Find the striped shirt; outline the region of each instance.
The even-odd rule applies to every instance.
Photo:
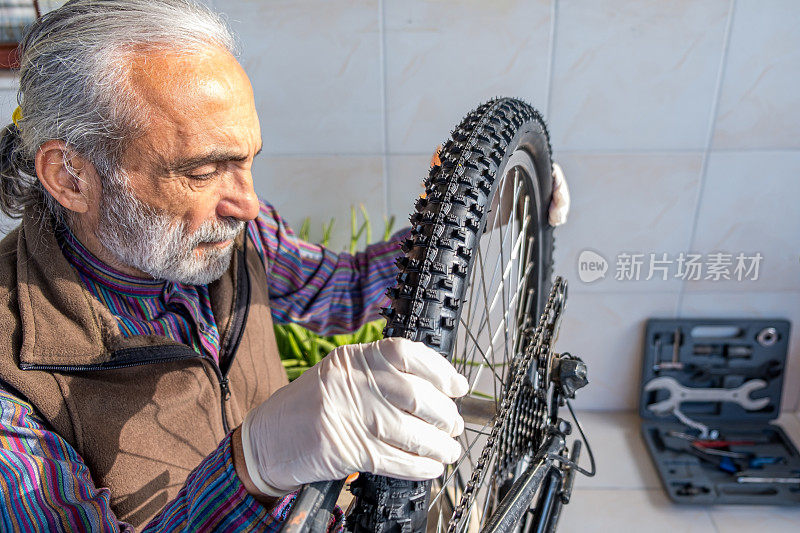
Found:
[[[273,320],[277,323],[295,322],[322,334],[352,331],[375,317],[386,287],[393,283],[400,232],[388,242],[371,245],[358,254],[334,253],[320,246],[301,241],[269,204],[262,203],[259,217],[247,225],[247,232],[263,260],[267,274]],[[95,486],[81,457],[60,435],[56,434],[24,399],[0,387],[0,488],[5,496],[0,513],[0,530],[101,531],[132,531],[131,525],[117,521],[110,507],[110,491]],[[103,264],[67,231],[57,235],[63,253],[91,294],[106,305],[117,319],[122,336],[153,334],[169,337],[216,358],[219,348],[219,333],[211,311],[208,288],[132,277]],[[230,433],[191,473],[177,496],[143,530],[233,531],[245,528],[269,532],[279,529],[296,496],[290,493],[269,510],[247,493],[234,471]]]

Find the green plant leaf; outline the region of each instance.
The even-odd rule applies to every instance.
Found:
[[[362,202],[359,207],[363,217],[364,221],[364,226],[366,229],[366,234],[365,245],[369,245],[372,241],[372,229],[369,216],[366,208]]]
[[[287,376],[289,381],[292,381],[296,379],[306,370],[311,367],[293,367],[289,368],[286,368]]]
[[[353,334],[335,334],[330,337],[331,341],[337,346],[341,346],[349,344],[353,344]]]
[[[325,338],[321,337],[317,339],[317,341],[319,346],[323,353],[323,357],[332,351],[336,349],[337,345]]]
[[[350,208],[350,222],[351,230],[349,250],[351,254],[354,253],[354,248],[356,239],[357,227],[357,216],[355,207],[351,205]]]
[[[331,218],[331,219],[328,225],[323,224],[323,236],[320,244],[324,247],[329,247],[331,237],[335,222],[335,218]]]
[[[299,238],[302,240],[308,241],[310,238],[310,217],[306,217],[303,221],[298,234]]]
[[[289,357],[289,354],[287,352],[288,348],[286,340],[286,333],[282,325],[275,324],[273,327],[275,335],[277,347],[281,358]]]
[[[383,240],[388,241],[392,234],[392,230],[395,222],[395,216],[393,215],[388,218],[384,215],[384,227]]]
[[[319,337],[315,335],[309,335],[309,345],[308,350],[310,358],[314,364],[318,363],[322,358],[325,354],[320,354]]]
[[[301,359],[305,360],[304,354],[298,342],[296,337],[291,330],[287,330],[291,333],[287,337],[287,341],[289,348],[288,353],[292,354],[292,358]]]

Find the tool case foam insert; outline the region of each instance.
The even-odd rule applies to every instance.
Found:
[[[649,319],[646,326],[639,410],[642,420],[642,434],[669,498],[678,503],[800,505],[800,456],[795,446],[780,427],[772,423],[779,415],[791,323],[785,320],[673,319]],[[682,415],[720,432],[710,449],[737,455],[738,459],[725,459],[720,455],[709,455],[699,441],[691,441],[675,434],[697,435],[700,431],[690,429],[670,411],[664,413],[663,406],[677,404]],[[697,390],[681,395],[683,389],[736,389],[743,386],[750,389],[746,405],[739,404],[742,394],[734,398],[731,391],[722,391],[731,401],[698,400]],[[680,387],[664,389],[665,377],[674,379]],[[732,445],[716,448],[722,441],[733,441]],[[719,396],[718,390],[698,395]],[[744,385],[753,380],[763,381]]]

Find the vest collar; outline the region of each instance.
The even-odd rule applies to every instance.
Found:
[[[56,240],[64,256],[72,267],[77,270],[82,278],[89,278],[102,287],[126,294],[134,293],[141,297],[156,297],[162,294],[167,282],[163,280],[158,280],[151,278],[143,278],[122,272],[112,266],[105,264],[90,251],[77,239],[69,228],[63,227],[56,230]]]
[[[124,337],[119,331],[116,319],[107,308],[87,291],[75,271],[64,257],[56,241],[51,217],[38,211],[27,210],[24,215],[17,241],[17,290],[21,329],[20,367],[26,368],[42,366],[75,367],[109,366],[122,356],[129,363],[127,356],[135,353],[138,357],[148,352],[137,348],[173,347],[168,352],[179,352],[183,345],[165,337],[155,335]],[[222,278],[209,286],[215,314],[219,311],[218,324],[223,336],[227,327],[234,292],[236,267],[235,259]],[[242,249],[246,231],[237,236],[234,246],[238,250]]]

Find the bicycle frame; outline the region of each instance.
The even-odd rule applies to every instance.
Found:
[[[575,471],[567,467],[566,475],[559,467],[559,459],[566,449],[565,435],[560,432],[553,432],[547,439],[526,470],[511,487],[480,533],[531,532],[542,533],[555,531],[563,504],[569,503]],[[570,457],[571,461],[577,463],[580,452],[580,440],[573,443],[573,451]],[[531,507],[531,503],[538,494],[537,504]]]
[[[569,503],[575,476],[575,468],[580,456],[581,440],[574,440],[568,461],[564,455],[567,450],[566,437],[570,430],[569,423],[562,421],[563,429],[552,428],[549,435],[524,472],[509,489],[480,533],[550,533],[556,530],[562,506]],[[304,487],[294,504],[293,508],[282,529],[282,533],[315,533],[325,530],[339,494],[344,485],[344,480],[313,483]],[[531,505],[536,497],[536,505]]]
[[[284,533],[314,533],[326,531],[329,518],[332,514],[338,497],[345,484],[345,480],[332,480],[313,483],[303,486],[294,503],[289,515],[280,531]]]

